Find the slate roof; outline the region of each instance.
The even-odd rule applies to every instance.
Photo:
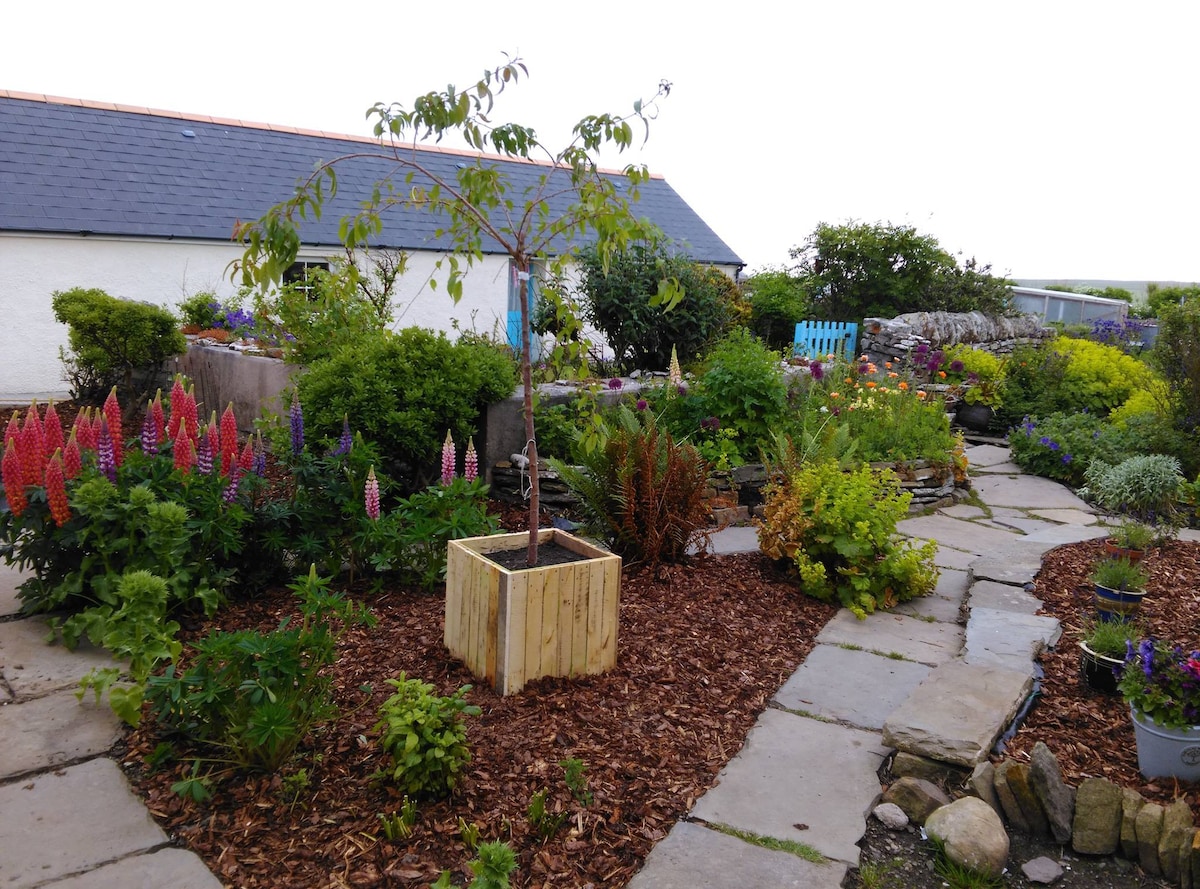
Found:
[[[256,220],[270,207],[292,195],[296,182],[310,173],[318,161],[372,149],[372,140],[288,128],[55,98],[0,90],[0,231],[113,235],[229,241],[236,221]],[[643,185],[634,211],[649,218],[699,261],[741,266],[742,261],[660,176]],[[336,246],[338,221],[368,195],[370,186],[394,167],[381,159],[362,159],[339,168],[339,194],[325,209],[320,221],[305,223],[300,232],[306,245]],[[446,246],[432,240],[438,217],[410,208],[389,210],[378,245],[408,249],[435,249]],[[474,161],[473,153],[422,149],[423,161],[452,177],[455,165]],[[546,166],[488,158],[504,165],[519,187],[534,183]]]

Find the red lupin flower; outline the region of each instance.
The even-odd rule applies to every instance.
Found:
[[[153,419],[154,426],[156,433],[156,446],[161,447],[166,440],[166,420],[162,403],[161,388],[156,391],[156,395],[150,405],[150,413]]]
[[[75,429],[73,429],[68,440],[63,453],[63,468],[66,479],[74,479],[79,475],[82,469],[82,454],[78,443]]]
[[[124,437],[122,427],[121,409],[117,399],[116,386],[113,386],[103,405],[102,411],[107,422],[109,434],[112,441],[114,466],[119,467],[123,464],[123,451]]]
[[[237,463],[238,456],[237,437],[237,422],[230,402],[221,417],[219,430],[220,438],[221,470],[223,475],[228,475],[231,467]]]
[[[47,407],[42,423],[43,441],[43,449],[48,459],[56,451],[61,450],[65,444],[65,438],[62,424],[52,400]]]
[[[20,416],[20,411],[14,411],[10,416],[4,435],[3,443],[5,447],[9,441],[18,438],[20,434],[21,428],[19,420]]]
[[[179,429],[184,416],[184,403],[186,395],[182,382],[182,376],[177,374],[174,380],[169,398],[170,404],[170,415],[167,427],[167,438],[173,442],[177,439]]]
[[[195,452],[191,440],[187,435],[185,422],[179,426],[178,434],[174,442],[174,467],[186,475],[190,474],[191,468],[195,461]]]
[[[239,457],[238,462],[239,469],[244,473],[252,472],[254,466],[255,458],[254,443],[252,438],[248,437]]]
[[[40,485],[44,473],[46,458],[44,451],[42,429],[35,402],[27,413],[17,442],[24,484],[29,485]]]
[[[20,517],[27,506],[27,500],[25,496],[23,475],[21,463],[15,439],[8,439],[5,446],[3,457],[0,461],[0,482],[3,486],[9,509],[14,517]]]
[[[67,494],[65,488],[64,470],[61,451],[56,451],[47,465],[45,472],[45,485],[50,512],[56,524],[61,527],[69,521],[71,517]]]

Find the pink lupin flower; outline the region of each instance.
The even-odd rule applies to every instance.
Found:
[[[191,468],[195,461],[195,452],[190,438],[187,434],[186,423],[181,422],[178,428],[177,436],[174,441],[173,453],[174,463],[174,468],[179,470],[185,475],[190,474]]]
[[[107,425],[112,444],[114,466],[119,467],[123,464],[123,435],[121,411],[116,392],[116,387],[114,385],[105,401],[102,409]]]
[[[239,457],[237,463],[238,467],[243,473],[252,472],[254,466],[255,456],[253,439],[248,437]]]
[[[155,397],[150,405],[149,412],[153,419],[156,437],[156,447],[161,447],[166,440],[166,420],[162,402],[162,393],[160,387],[156,392]]]
[[[456,454],[455,446],[449,429],[442,447],[441,464],[442,471],[441,476],[441,481],[443,485],[448,486],[452,483],[455,476]]]
[[[469,440],[467,449],[464,458],[464,470],[463,477],[468,482],[473,482],[477,478],[478,472],[478,459],[472,436]]]
[[[73,428],[63,452],[63,468],[66,479],[75,479],[82,470],[82,454],[77,439],[76,430]]]
[[[26,509],[28,504],[24,491],[24,481],[20,457],[17,450],[17,443],[15,439],[9,438],[6,442],[3,457],[0,461],[0,482],[3,486],[9,509],[14,517],[20,517]]]
[[[3,443],[6,447],[8,442],[19,437],[21,430],[21,426],[19,421],[20,415],[20,411],[14,411],[10,416],[4,435]]]
[[[167,438],[173,442],[177,439],[180,426],[184,417],[184,404],[186,397],[181,375],[176,374],[169,397],[170,407],[170,415],[167,427]]]
[[[65,446],[65,438],[62,424],[52,400],[47,407],[42,423],[43,450],[48,458]]]
[[[364,489],[364,493],[365,511],[368,518],[374,521],[378,520],[380,516],[380,498],[379,485],[372,465],[369,470]]]

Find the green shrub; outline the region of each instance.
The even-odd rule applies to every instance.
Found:
[[[804,465],[799,471],[765,488],[765,512],[759,527],[760,549],[771,558],[790,561],[797,568],[803,592],[827,602],[836,599],[859,617],[933,591],[938,573],[932,561],[937,546],[931,541],[915,548],[896,540],[896,523],[906,516],[911,495],[901,490],[897,476],[889,470],[877,471],[865,466],[853,471],[843,471],[834,459]]]
[[[999,357],[985,350],[966,344],[958,344],[944,350],[944,366],[948,374],[948,379],[955,381],[998,381],[1002,378],[1004,370],[1004,361]],[[954,362],[961,362],[962,370],[953,370]]]
[[[1095,460],[1118,461],[1140,449],[1140,443],[1135,435],[1086,412],[1055,413],[1036,419],[1027,417],[1009,433],[1009,444],[1014,462],[1027,472],[1078,486],[1082,484],[1089,465]]]
[[[783,269],[768,269],[758,272],[745,280],[744,287],[750,306],[750,329],[772,349],[790,354],[794,343],[796,325],[809,315],[810,299],[805,280],[792,275]]]
[[[1098,460],[1091,462],[1085,474],[1086,487],[1080,490],[1080,495],[1106,509],[1128,515],[1141,522],[1149,524],[1171,524],[1185,479],[1181,472],[1179,461],[1171,456],[1156,454],[1137,454],[1114,464]]]
[[[192,741],[210,746],[220,751],[220,758],[242,768],[251,767],[274,771],[284,765],[312,728],[334,717],[333,677],[325,668],[337,660],[337,640],[351,625],[374,623],[366,609],[329,590],[329,579],[318,576],[314,565],[307,576],[290,585],[300,600],[301,619],[297,624],[284,617],[277,629],[264,634],[253,630],[212,631],[195,644],[188,669],[180,677],[172,664],[163,675],[149,678],[146,695],[160,723]],[[336,618],[340,629],[334,631],[329,619]]]
[[[1153,352],[1153,361],[1170,389],[1175,412],[1176,426],[1187,435],[1194,436],[1200,427],[1200,298],[1191,298],[1179,305],[1167,304],[1162,307],[1158,334]]]
[[[704,497],[708,471],[707,464],[692,445],[677,443],[668,431],[660,428],[651,410],[633,411],[623,404],[613,416],[613,427],[607,430],[605,444],[581,456],[582,466],[571,466],[553,460],[549,463],[577,495],[590,529],[606,539],[614,550],[629,562],[656,565],[663,561],[678,561],[685,556],[692,545],[704,540],[710,512]]]
[[[221,313],[222,305],[216,294],[210,291],[200,291],[187,298],[180,303],[178,309],[181,319],[185,325],[194,325],[203,330],[214,328]]]
[[[996,419],[1004,427],[1016,425],[1031,417],[1044,417],[1056,412],[1077,410],[1077,406],[1064,383],[1069,358],[1044,345],[1017,347],[1006,364],[1000,388],[1000,406],[996,411]]]
[[[1119,348],[1087,340],[1058,337],[1051,348],[1069,358],[1061,384],[1068,391],[1074,410],[1085,409],[1105,415],[1123,404],[1136,392],[1150,386],[1154,375],[1145,363],[1125,353]]]
[[[613,257],[607,270],[595,250],[586,248],[579,254],[580,304],[587,321],[603,334],[621,366],[630,369],[667,370],[673,346],[682,361],[691,361],[735,320],[739,312],[737,287],[725,274],[696,264],[685,256],[669,254],[665,248],[637,245]],[[669,312],[650,304],[664,278],[675,278],[686,293],[682,301]]]
[[[701,412],[705,415],[717,418],[721,429],[731,429],[736,432],[737,446],[742,459],[756,460],[761,446],[767,442],[772,431],[779,428],[788,413],[787,388],[781,367],[781,355],[765,346],[746,329],[738,327],[719,342],[708,356],[697,384]]]
[[[463,768],[470,759],[463,716],[480,716],[480,708],[466,703],[465,696],[472,686],[463,686],[450,696],[437,696],[432,685],[401,673],[399,679],[388,679],[387,683],[397,691],[381,705],[375,731],[382,731],[381,746],[392,762],[387,775],[410,796],[443,796],[454,789]]]
[[[421,490],[440,474],[440,447],[447,431],[459,442],[478,434],[478,418],[487,405],[511,395],[516,387],[516,371],[512,358],[498,349],[474,342],[452,343],[443,335],[418,328],[407,328],[394,335],[389,333],[360,338],[338,349],[333,355],[315,362],[298,380],[297,391],[304,406],[307,429],[330,442],[337,440],[346,417],[357,431],[378,447],[382,456],[382,467],[404,492]]]
[[[56,321],[67,324],[70,353],[61,353],[73,397],[85,403],[100,403],[115,384],[126,401],[144,403],[157,384],[157,374],[163,362],[186,351],[186,340],[178,328],[178,321],[170,311],[143,303],[114,298],[100,289],[74,288],[53,293],[51,304]]]

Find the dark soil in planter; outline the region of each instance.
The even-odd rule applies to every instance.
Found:
[[[545,567],[587,560],[589,556],[579,553],[553,542],[539,543],[537,550],[537,567]],[[481,554],[487,559],[510,571],[524,570],[530,567],[527,560],[527,548],[523,544],[519,549],[494,551]]]

